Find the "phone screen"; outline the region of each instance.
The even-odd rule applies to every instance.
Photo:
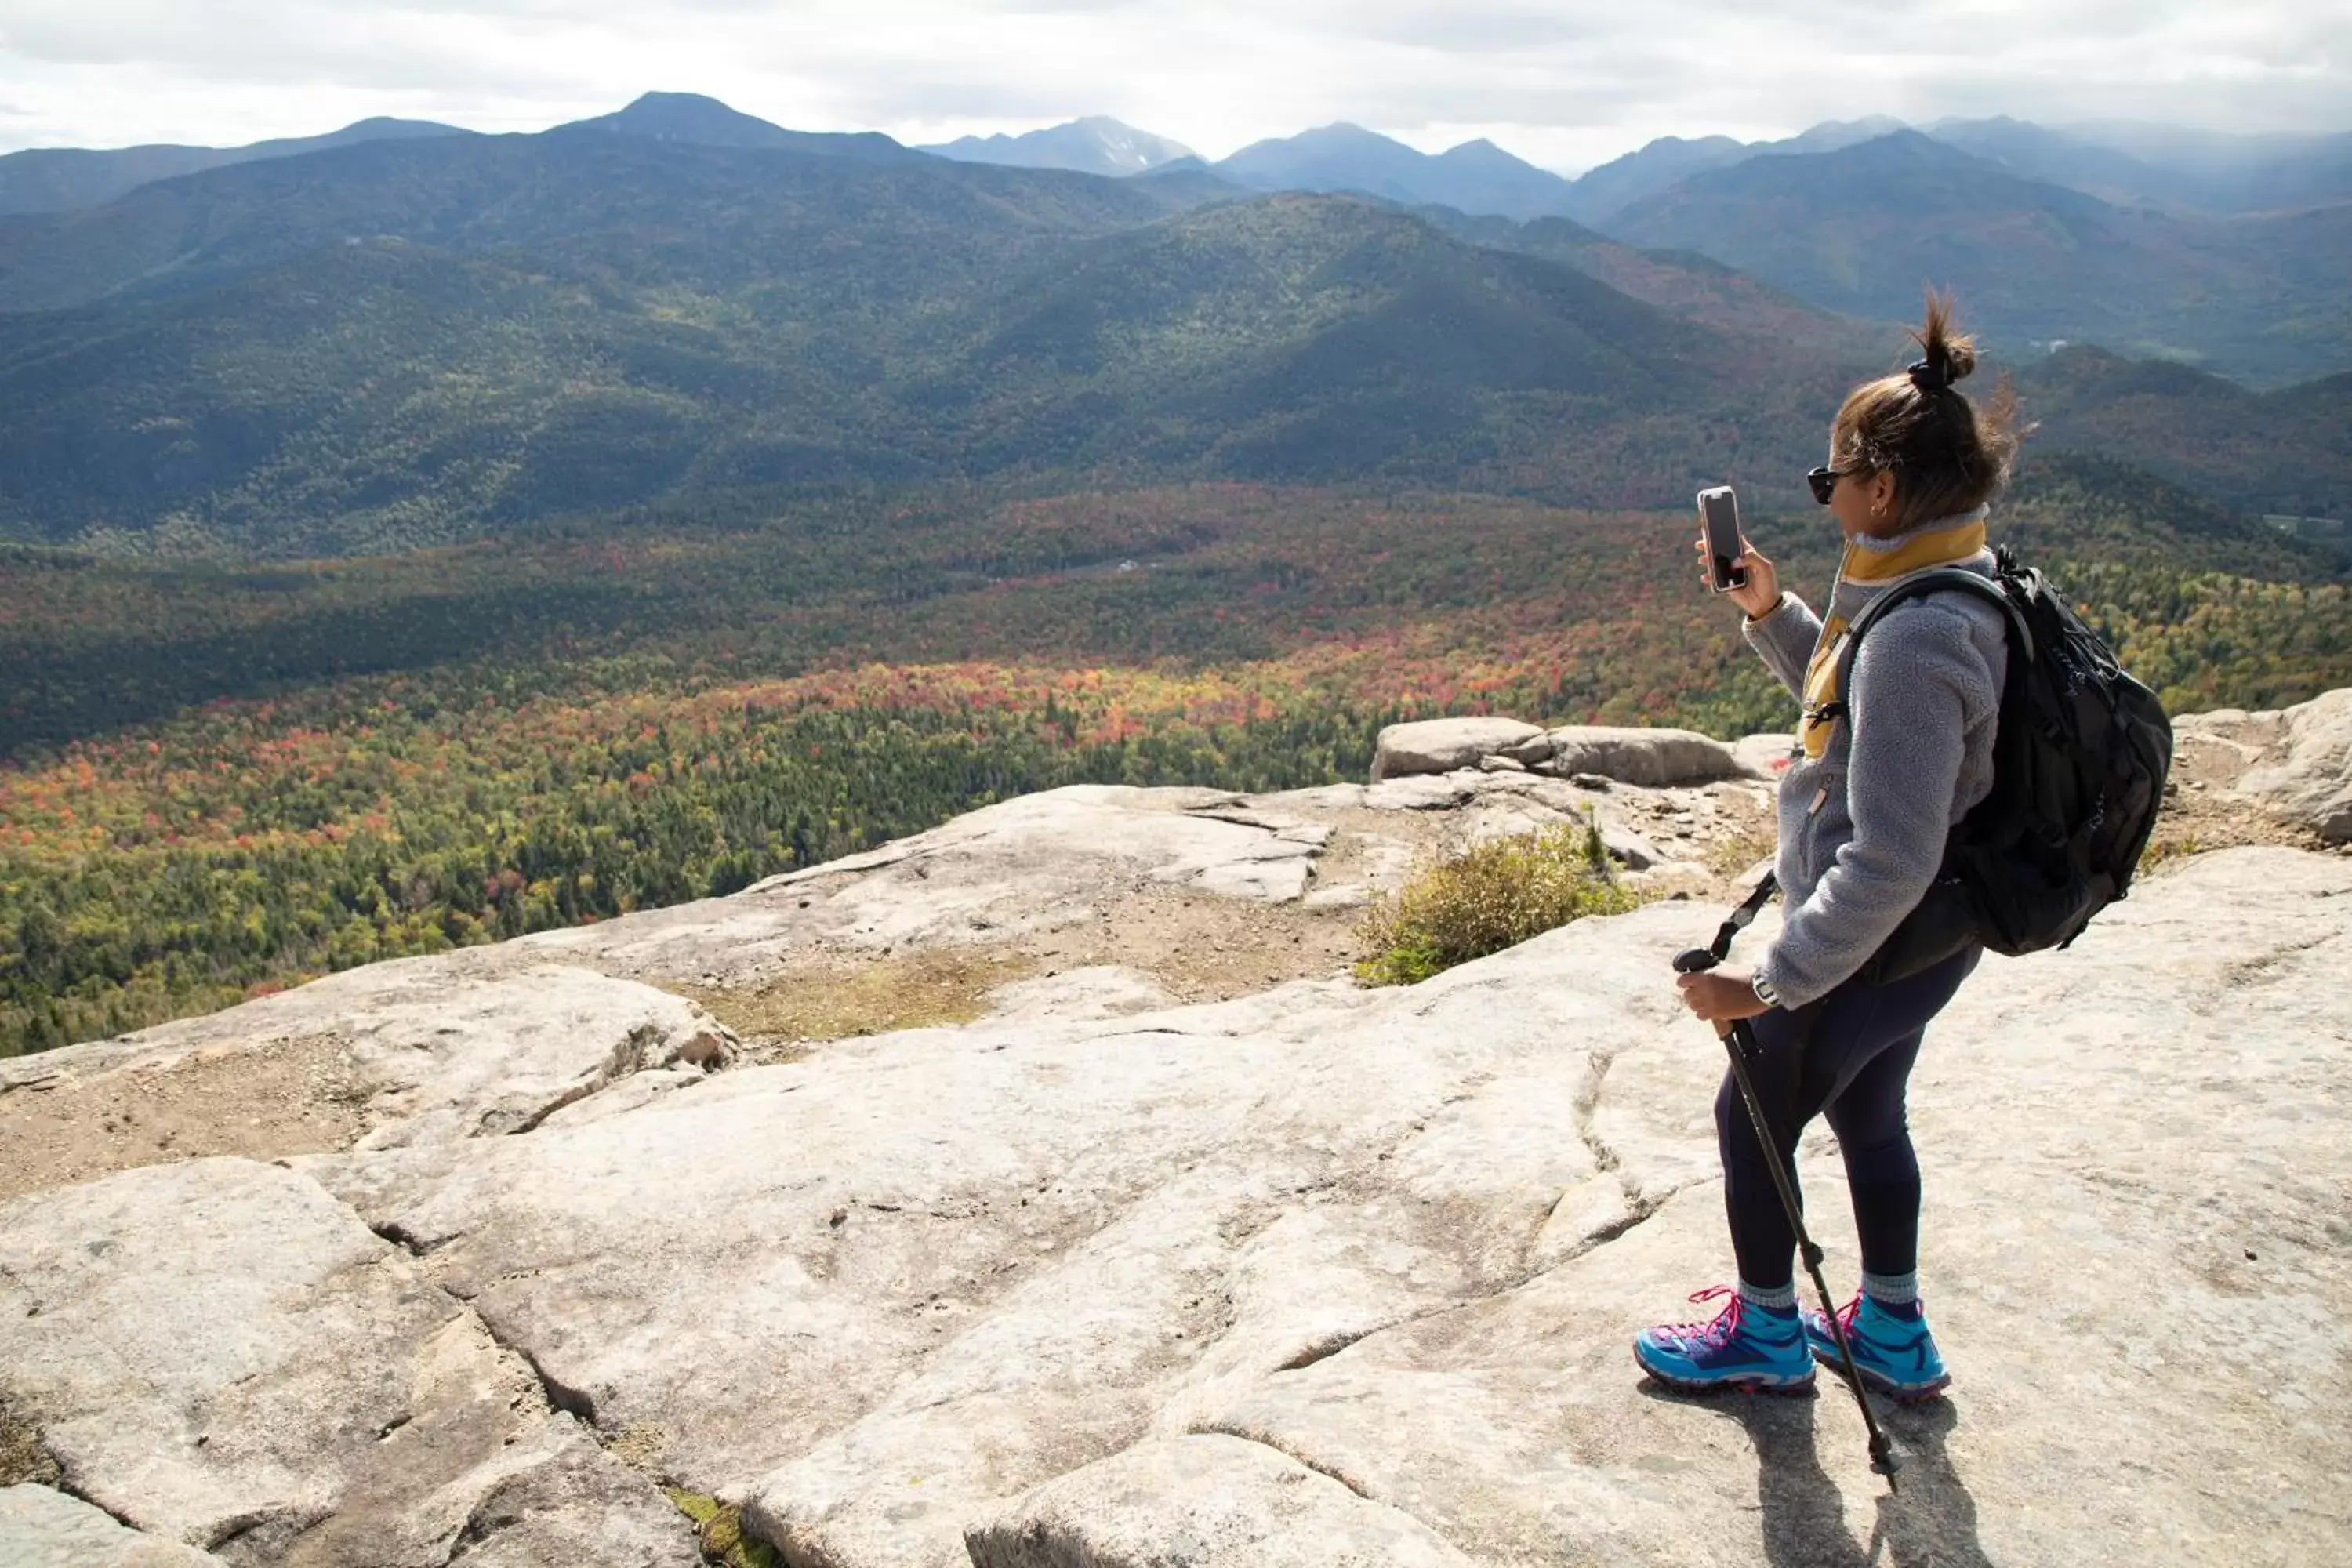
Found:
[[[1714,591],[1717,592],[1746,585],[1746,570],[1735,564],[1743,552],[1735,491],[1727,485],[1700,491],[1697,498],[1703,521]]]

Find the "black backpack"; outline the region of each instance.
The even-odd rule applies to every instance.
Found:
[[[1994,952],[2013,956],[2071,944],[2099,909],[2126,895],[2158,813],[2174,744],[2168,715],[2153,692],[2122,670],[2111,651],[2045,579],[2002,547],[1993,579],[1956,568],[1926,570],[1897,581],[1870,604],[1853,625],[1844,656],[1849,682],[1853,657],[1869,627],[1896,605],[1927,594],[1958,590],[2000,606],[2009,621],[2009,654],[1995,742],[1995,780],[1990,795],[1952,828],[1940,872],[1921,902],[1860,972],[1866,983],[1885,983],[1919,972],[1978,940]]]

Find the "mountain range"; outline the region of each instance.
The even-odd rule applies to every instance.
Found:
[[[940,480],[1068,488],[1213,477],[1505,490],[1590,506],[1677,505],[1698,483],[1737,474],[1767,503],[1793,503],[1839,395],[1898,359],[1919,276],[1949,266],[2051,431],[2258,510],[2326,511],[2352,479],[2352,376],[2269,393],[2095,349],[2022,353],[2023,335],[2108,342],[2206,322],[2195,351],[2288,374],[2345,369],[2341,207],[2226,225],[2109,206],[1910,132],[1832,127],[1808,152],[1766,154],[1698,172],[1623,209],[1615,237],[1554,214],[1522,220],[1430,204],[1415,172],[1439,167],[1527,194],[1526,166],[1479,142],[1431,160],[1348,127],[1246,150],[1216,168],[1173,157],[1129,178],[938,157],[876,135],[794,132],[689,94],[651,94],[616,113],[530,136],[377,135],[143,183],[99,206],[0,219],[0,535],[51,541],[151,539],[280,554],[395,549],[575,514],[753,491]],[[1372,198],[1286,189],[1356,153],[1386,160]]]
[[[1207,161],[1179,142],[1097,114],[1024,133],[966,137],[915,149],[954,160],[1126,176],[1180,163],[1197,164],[1247,188],[1344,190],[1515,218],[1557,215],[1603,226],[1619,213],[1693,176],[1763,157],[1822,153],[1911,130],[2029,179],[2063,186],[2116,205],[2222,216],[2286,210],[2352,200],[2352,133],[2248,135],[2127,121],[2052,127],[2010,118],[1942,119],[1916,128],[1887,116],[1822,123],[1790,138],[1747,142],[1725,136],[1661,138],[1572,178],[1538,167],[1481,139],[1432,155],[1346,121],[1254,143],[1221,161]],[[237,162],[293,155],[362,140],[473,133],[431,121],[377,118],[328,134],[226,148],[160,145],[115,150],[35,149],[0,156],[0,214],[61,211],[100,205],[141,184]],[[723,145],[779,145],[798,134],[692,93],[648,92],[625,111],[636,132]],[[620,114],[573,123],[612,126]]]
[[[2271,385],[2352,365],[2352,204],[2218,218],[2116,206],[2074,189],[2032,180],[1917,132],[1901,131],[1813,155],[1769,154],[1694,174],[1614,214],[1604,232],[1633,246],[1696,249],[1827,309],[1898,319],[1915,312],[1924,281],[1952,284],[1972,317],[2009,345],[2090,341],[2130,354],[2208,363]]]
[[[33,538],[178,528],[250,549],[329,552],[429,542],[538,518],[742,488],[976,477],[1102,483],[1159,476],[1463,482],[1619,503],[1659,501],[1703,479],[1704,444],[1663,436],[1698,411],[1801,468],[1823,412],[1819,352],[1749,334],[1735,338],[1742,375],[1719,380],[1722,337],[1553,259],[1466,243],[1411,215],[1338,195],[1208,200],[1188,175],[1119,181],[848,150],[713,148],[571,132],[473,145],[392,142],[172,182],[29,234],[1,228],[0,401],[21,414],[0,431],[0,527]]]
[[[472,135],[458,128],[430,121],[373,117],[320,136],[272,140],[228,149],[159,144],[112,150],[30,149],[0,156],[0,215],[61,212],[100,205],[141,185],[231,163],[293,156],[367,141],[412,137]]]
[[[1473,141],[1432,156],[1355,125],[1341,123],[1309,131],[1293,137],[1255,142],[1212,166],[1214,173],[1246,187],[1262,190],[1349,190],[1411,204],[1426,204],[1520,219],[1569,214],[1571,185],[1566,179],[1521,161],[1485,140]]]
[[[1034,132],[909,149],[878,135],[795,132],[691,93],[649,93],[620,112],[555,128],[556,137],[599,132],[699,146],[805,150],[885,159],[935,153],[955,161],[1191,183],[1192,199],[1287,190],[1352,192],[1412,209],[1532,223],[1563,219],[1636,251],[1672,250],[1725,265],[1813,307],[1877,320],[1911,318],[1925,284],[1955,288],[1975,326],[2013,354],[2087,341],[2133,356],[2173,358],[2268,386],[2327,374],[2352,361],[2352,136],[2250,137],[2126,125],[2054,130],[2012,120],[1943,121],[1918,131],[1885,118],[1826,123],[1780,142],[1663,139],[1570,181],[1478,140],[1431,155],[1355,125],[1337,124],[1251,145],[1213,164],[1177,143],[1100,116]],[[85,210],[170,175],[227,163],[279,160],[363,141],[463,135],[427,121],[367,121],[323,138],[235,149],[143,148],[115,153],[48,150],[0,156],[0,212]],[[0,309],[55,303],[59,297],[0,277]]]
[[[1570,215],[1603,226],[1622,211],[1695,176],[1766,157],[1831,153],[1904,131],[1921,135],[1997,166],[2015,177],[2054,184],[2115,205],[2220,216],[2284,210],[2352,200],[2352,133],[2293,136],[2255,136],[2128,124],[2053,128],[2009,118],[1941,120],[1918,128],[1884,118],[1823,124],[1783,141],[1746,143],[1720,136],[1690,141],[1664,137],[1578,178]]]
[[[1094,116],[1017,135],[965,136],[951,142],[922,146],[919,150],[952,159],[1024,167],[1055,168],[1116,177],[1139,174],[1179,161],[1199,162],[1199,155],[1178,142],[1135,129],[1107,116]]]

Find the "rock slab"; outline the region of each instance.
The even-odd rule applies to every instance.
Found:
[[[1460,768],[1476,768],[1484,757],[1499,752],[1543,733],[1538,726],[1508,718],[1474,716],[1408,722],[1386,726],[1378,735],[1370,778],[1373,783],[1404,775],[1449,773]]]
[[[0,1204],[0,1456],[26,1420],[80,1491],[163,1540],[174,1498],[186,1541],[236,1563],[683,1563],[682,1524],[614,1454],[730,1502],[797,1568],[967,1568],[982,1551],[1010,1562],[1321,1563],[1368,1540],[1392,1560],[1520,1564],[2190,1563],[2336,1562],[2352,1527],[2327,1478],[2352,1471],[2352,862],[2292,849],[2241,849],[2166,861],[2065,953],[1987,966],[1928,1033],[1910,1104],[1928,1182],[1924,1276],[1957,1389],[1949,1402],[1887,1417],[1906,1462],[1900,1500],[1866,1472],[1852,1410],[1837,1400],[1680,1402],[1638,1381],[1624,1340],[1727,1269],[1711,1119],[1721,1047],[1677,1007],[1668,961],[1711,932],[1719,910],[1663,904],[1567,928],[1407,990],[1308,979],[1216,1005],[1180,1006],[1120,971],[1088,971],[1009,988],[979,1023],[828,1043],[801,1060],[707,1078],[687,1065],[648,1068],[502,1135],[424,1138],[275,1167],[217,1160]],[[1061,921],[1105,879],[1265,898],[1260,871],[1315,852],[1312,810],[1449,814],[1461,835],[1579,818],[1591,794],[1539,774],[1466,770],[1247,801],[1210,792],[1116,792],[1008,804],[931,837],[730,900],[591,929],[564,951],[579,964],[719,958],[797,921],[936,935],[969,920]],[[1800,1162],[1837,1287],[1855,1266],[1836,1148],[1817,1128]],[[1675,847],[1746,782],[1674,804],[1625,785],[1601,802]],[[557,948],[536,938],[461,957],[476,981],[519,975]],[[1733,961],[1769,941],[1769,914]]]
[[[551,1414],[527,1363],[492,1343],[478,1320],[312,1181],[282,1168],[232,1158],[137,1170],[0,1205],[0,1401],[30,1424],[72,1489],[142,1531],[240,1563],[297,1561],[321,1568],[441,1568],[463,1547],[473,1562],[499,1536],[594,1542],[565,1562],[687,1568],[698,1559],[683,1520],[650,1485],[610,1458],[569,1415]]]
[[[1695,785],[1742,775],[1747,771],[1729,747],[1707,736],[1675,729],[1593,726],[1559,727],[1512,747],[1505,753],[1554,776],[1599,775],[1621,784],[1654,787]]]
[[[698,1073],[725,1068],[736,1054],[733,1037],[701,1008],[670,993],[579,966],[541,962],[506,974],[479,974],[437,956],[365,966],[216,1013],[100,1042],[41,1054],[35,1067],[0,1063],[0,1085],[34,1069],[81,1076],[165,1067],[194,1058],[220,1058],[286,1040],[315,1039],[330,1045],[369,1126],[361,1147],[390,1148],[512,1133],[640,1071],[686,1066]]]
[[[1471,1560],[1398,1508],[1363,1499],[1340,1483],[1264,1446],[1219,1434],[1149,1441],[1034,1489],[997,1519],[965,1532],[972,1568],[1159,1568],[1173,1563],[1191,1568],[1469,1568]]]
[[[2264,802],[2289,820],[2309,828],[2331,845],[2352,842],[2352,689],[2338,689],[2283,710],[2279,716],[2285,752],[2284,761],[2251,771],[2236,784],[2239,792]]]
[[[221,1568],[221,1559],[182,1544],[163,1541],[127,1528],[98,1508],[47,1487],[26,1484],[0,1489],[0,1568]]]
[[[995,1022],[870,1039],[561,1133],[351,1159],[331,1180],[378,1221],[425,1247],[430,1266],[614,1428],[644,1423],[672,1434],[667,1462],[744,1499],[747,1521],[793,1561],[845,1568],[950,1568],[989,1552],[1187,1553],[1210,1489],[1082,1492],[1087,1470],[1146,1445],[1213,1433],[1277,1450],[1478,1563],[1841,1562],[1862,1547],[1836,1521],[1879,1492],[1835,1400],[1755,1416],[1656,1398],[1629,1370],[1625,1337],[1726,1268],[1710,1111],[1720,1047],[1675,1009],[1668,960],[1712,928],[1714,913],[1657,904],[1620,919],[1587,921],[1402,992],[1317,987],[1092,1022]],[[2352,967],[2352,867],[2294,850],[2231,850],[2150,876],[2073,948],[1980,976],[1937,1025],[1915,1082],[1913,1118],[1929,1173],[1930,1298],[1960,1383],[1955,1426],[1906,1415],[1896,1436],[1911,1458],[1901,1561],[2032,1563],[2244,1563],[2247,1541],[2323,1558],[2345,1529],[2311,1480],[2352,1461],[2329,1412],[2352,1397],[2347,1268],[2352,1005],[2329,976]],[[1816,1131],[1804,1172],[1841,1287],[1853,1267],[1834,1144]],[[2092,1333],[2078,1281],[2111,1313],[2145,1273],[2182,1276],[2118,1335]],[[2177,1420],[2181,1367],[2227,1367],[2193,1428]],[[2240,1363],[2249,1333],[2309,1370],[2288,1390]],[[1268,1552],[1290,1551],[1279,1523],[1238,1504]],[[2042,1357],[2050,1324],[2072,1325],[2063,1373]],[[2123,1484],[2111,1467],[2118,1440],[2146,1467]]]

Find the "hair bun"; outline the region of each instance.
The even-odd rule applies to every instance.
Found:
[[[1950,388],[1955,379],[1948,357],[1942,354],[1934,354],[1929,358],[1915,362],[1906,368],[1911,383],[1923,392],[1932,393]]]
[[[1956,382],[1970,374],[1978,363],[1974,338],[1955,330],[1953,304],[1948,294],[1928,294],[1924,324],[1910,332],[1921,352],[1921,358],[1906,368],[1912,384],[1924,393],[1936,393],[1950,388]]]
[[[1867,471],[1895,474],[1894,521],[1901,526],[1957,515],[1984,503],[2005,482],[2018,441],[2014,392],[2007,376],[2001,376],[1988,406],[1979,408],[1955,385],[1978,368],[1977,345],[1968,334],[1956,331],[1950,296],[1929,294],[1924,321],[1911,332],[1918,351],[1914,363],[1861,384],[1848,395],[1831,427],[1831,449],[1839,466],[1858,462]]]

